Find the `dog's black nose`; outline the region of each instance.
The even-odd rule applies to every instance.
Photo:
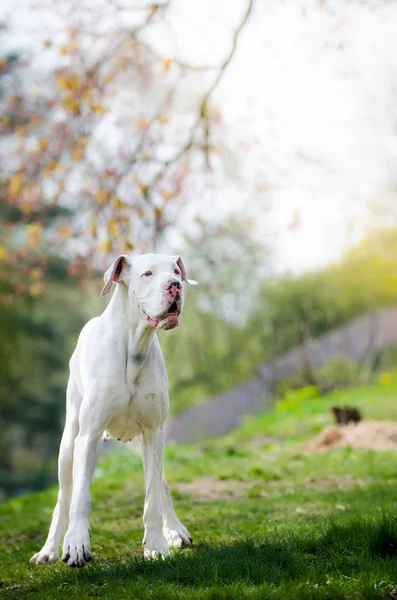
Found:
[[[170,290],[173,288],[180,289],[181,287],[181,283],[177,280],[173,280],[175,281],[169,281],[166,289],[169,290]]]

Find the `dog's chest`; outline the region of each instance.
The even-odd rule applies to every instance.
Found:
[[[162,426],[168,414],[168,398],[159,392],[151,391],[136,392],[124,406],[120,406],[120,408],[112,418],[107,428],[110,435],[124,442],[129,440],[138,435],[145,429],[157,428]]]
[[[160,427],[164,424],[169,410],[168,387],[168,380],[164,362],[157,337],[156,337],[141,368],[133,362],[127,368],[127,383],[121,395],[122,400],[114,411],[107,428],[110,434],[114,437],[126,441],[138,435],[145,429],[150,429]],[[137,359],[130,350],[129,353],[130,361],[132,355]],[[138,375],[135,374],[138,366]]]

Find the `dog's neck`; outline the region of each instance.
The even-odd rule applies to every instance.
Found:
[[[137,306],[131,306],[131,302],[129,298],[127,285],[122,283],[118,284],[106,311],[110,313],[110,320],[119,331],[125,339],[126,347],[126,383],[134,384],[145,362],[151,346],[156,330],[155,328],[148,325]]]

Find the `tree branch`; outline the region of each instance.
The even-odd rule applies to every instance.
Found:
[[[248,20],[253,8],[254,0],[249,0],[247,9],[241,22],[235,32],[233,38],[232,46],[229,53],[220,67],[217,76],[207,91],[202,98],[199,107],[199,113],[197,118],[191,129],[190,135],[186,142],[178,152],[171,158],[165,161],[162,168],[152,182],[146,193],[148,194],[166,174],[169,168],[174,164],[188,151],[194,146],[195,139],[195,135],[201,123],[204,122],[205,147],[207,165],[209,168],[209,158],[208,154],[209,142],[209,125],[207,113],[207,107],[211,96],[220,82],[232,60],[237,48],[238,40],[241,33]]]

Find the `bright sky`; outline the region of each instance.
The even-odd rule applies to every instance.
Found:
[[[279,268],[297,270],[318,265],[335,257],[362,234],[368,221],[365,209],[367,202],[397,188],[397,2],[375,1],[304,1],[257,0],[254,11],[241,38],[237,54],[215,97],[223,118],[235,140],[248,140],[250,149],[242,158],[246,177],[263,182],[274,209],[264,218],[280,232],[275,238]],[[199,3],[174,0],[173,20],[179,54],[198,63],[220,62],[222,49],[229,47],[230,32],[239,21],[247,3],[242,0],[203,1]],[[301,226],[292,232],[284,226],[291,223],[294,211],[301,212]],[[231,190],[225,189],[225,203]]]
[[[219,109],[232,147],[239,147],[241,170],[246,180],[259,183],[263,188],[254,201],[259,205],[270,202],[273,210],[263,215],[258,228],[276,230],[277,269],[299,270],[321,264],[334,258],[363,232],[368,222],[365,208],[368,202],[397,188],[397,2],[383,0],[363,1],[329,0],[256,0],[255,9],[241,37],[236,55],[213,99]],[[197,64],[219,64],[229,50],[232,33],[240,21],[249,0],[173,0],[167,26],[160,34],[154,30],[149,39],[165,57],[176,55]],[[250,201],[243,186],[237,188],[234,181],[217,193],[217,200],[227,205]],[[300,226],[292,231],[287,228],[297,210],[300,214]]]

